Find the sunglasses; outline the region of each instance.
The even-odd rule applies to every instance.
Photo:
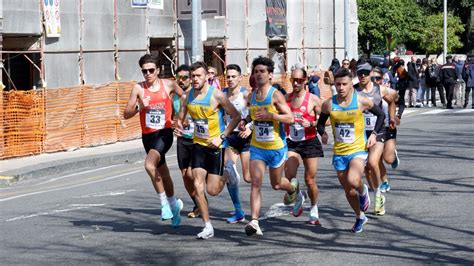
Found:
[[[360,76],[366,76],[366,77],[370,75],[371,71],[369,70],[359,70],[358,72],[357,70],[357,75]]]
[[[343,62],[342,65],[349,65],[351,63],[347,62]]]
[[[294,84],[296,82],[297,84],[301,84],[305,82],[306,80],[307,79],[299,78],[290,78],[291,83]]]
[[[379,76],[372,76],[371,79],[373,81],[379,81],[383,79],[383,77]]]
[[[156,70],[156,68],[152,68],[148,69],[141,69],[141,71],[143,74],[144,75],[149,74],[147,73],[151,74],[155,74],[154,73]]]
[[[187,75],[182,75],[184,76],[177,75],[176,78],[177,80],[181,80],[184,81],[189,79],[189,76]]]

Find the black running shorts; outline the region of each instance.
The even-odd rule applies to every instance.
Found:
[[[299,154],[303,159],[308,158],[324,157],[324,155],[321,143],[318,138],[319,137],[315,137],[310,139],[302,141],[295,142],[293,141],[288,138],[287,141],[288,147],[288,151],[291,151]]]
[[[232,133],[228,135],[226,139],[229,147],[236,151],[237,153],[248,152],[250,147],[251,135],[250,135],[246,138],[241,138],[238,136],[239,132],[232,132]]]
[[[206,170],[208,174],[213,174],[223,176],[224,156],[223,148],[213,149],[194,143],[192,149],[191,169],[200,168]]]
[[[147,134],[142,134],[142,142],[146,152],[148,154],[151,149],[153,149],[159,152],[161,158],[159,163],[158,163],[157,167],[159,167],[166,163],[165,155],[172,145],[173,141],[173,132],[171,128],[166,128],[161,130]]]
[[[192,155],[193,140],[188,138],[181,137],[177,137],[177,157],[179,168],[182,170],[187,168],[191,166],[191,157],[192,159],[191,153]]]

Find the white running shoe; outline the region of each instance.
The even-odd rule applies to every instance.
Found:
[[[197,235],[197,239],[206,239],[214,237],[214,232],[213,227],[204,227],[202,231],[198,234]]]
[[[255,235],[258,236],[262,236],[263,234],[259,226],[258,220],[252,220],[246,225],[245,230],[247,236],[251,236]]]

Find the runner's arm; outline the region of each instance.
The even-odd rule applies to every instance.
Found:
[[[279,113],[280,114],[271,114],[271,119],[275,120],[280,122],[289,124],[294,123],[294,117],[289,107],[286,102],[285,98],[281,92],[277,91],[275,91],[272,99]]]
[[[316,129],[317,127],[318,134],[322,136],[325,132],[326,123],[329,118],[330,111],[330,107],[331,103],[330,100],[332,99],[328,99],[322,104],[321,111],[319,118],[317,122]]]
[[[124,119],[129,119],[136,115],[140,110],[144,106],[141,106],[140,101],[138,101],[140,89],[141,89],[139,85],[137,84],[136,83],[132,89],[129,99],[124,110]]]
[[[217,102],[231,118],[231,122],[225,129],[222,133],[223,135],[227,137],[239,124],[241,120],[240,118],[241,116],[240,111],[239,113],[233,104],[232,104],[222,91],[218,90],[214,90],[214,95],[213,95]]]

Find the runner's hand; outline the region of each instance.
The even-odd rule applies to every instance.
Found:
[[[246,122],[242,120],[241,120],[238,125],[238,129],[241,131],[244,131],[246,129],[245,125],[246,127]]]
[[[252,131],[251,132],[250,128],[245,127],[245,130],[239,132],[238,136],[241,138],[245,138],[244,139],[248,137],[248,135],[249,137]]]
[[[182,131],[183,133],[183,126],[179,119],[176,122],[176,126],[174,130],[174,134],[178,137],[179,137],[183,136]]]
[[[367,148],[369,148],[375,145],[376,143],[376,135],[374,134],[370,134],[370,138],[369,136],[367,143]]]
[[[321,142],[324,144],[328,144],[328,135],[325,131],[321,136]]]
[[[396,128],[397,126],[398,124],[399,126],[400,121],[398,118],[398,122],[397,124],[397,119],[393,118],[391,118],[389,124],[390,129],[392,129],[392,130]]]
[[[213,149],[218,149],[221,144],[222,144],[223,140],[219,137],[217,138],[215,138],[209,141],[208,142],[208,146]]]
[[[310,127],[311,124],[307,119],[303,118],[301,124],[302,126],[306,128],[309,127]]]

